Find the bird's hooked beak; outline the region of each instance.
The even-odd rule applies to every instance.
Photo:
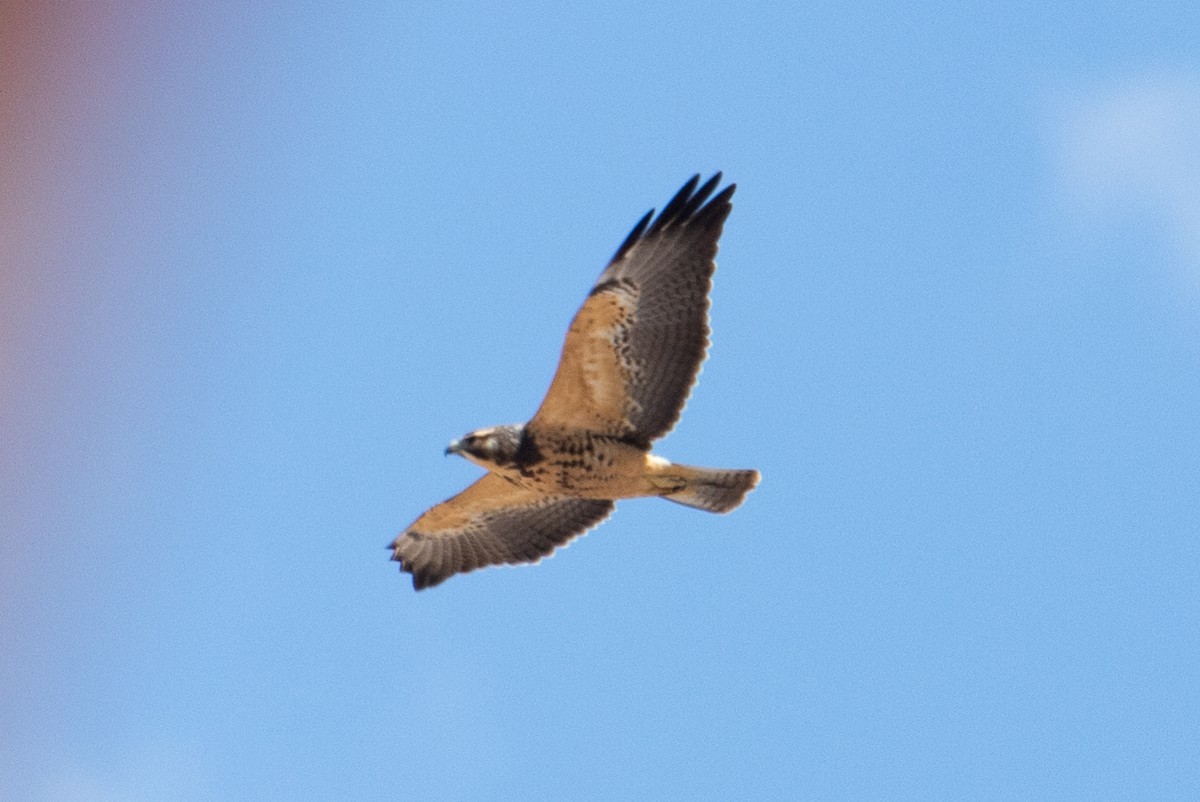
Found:
[[[456,439],[449,444],[444,451],[444,455],[457,454],[461,454],[461,441]]]

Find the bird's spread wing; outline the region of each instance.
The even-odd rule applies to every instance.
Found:
[[[645,445],[669,431],[677,421],[704,358],[708,342],[708,298],[720,233],[729,213],[735,185],[729,185],[709,200],[721,179],[720,172],[698,188],[699,176],[692,177],[655,219],[653,210],[637,224],[603,273],[570,325],[559,365],[546,397],[529,426],[575,428],[628,438]]]
[[[548,496],[518,486],[495,474],[488,473],[459,494],[431,508],[410,525],[391,545],[394,560],[400,563],[401,569],[412,574],[414,587],[418,590],[439,584],[452,575],[491,565],[535,562],[607,518],[615,507],[613,501]]]

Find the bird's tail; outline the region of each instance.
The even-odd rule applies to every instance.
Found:
[[[664,488],[663,498],[680,504],[715,513],[727,513],[739,506],[747,494],[759,483],[760,475],[756,470],[719,469],[702,468],[670,463],[654,481]]]

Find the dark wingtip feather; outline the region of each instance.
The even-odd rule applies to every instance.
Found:
[[[417,592],[441,584],[449,577],[451,573],[443,573],[436,564],[415,565],[412,561],[403,557],[397,553],[393,555],[392,559],[398,562],[400,571],[411,574],[413,587]]]
[[[700,179],[700,174],[694,174],[672,198],[663,209],[661,213],[651,226],[651,232],[658,231],[679,219],[683,219]]]
[[[386,547],[391,553],[390,560],[399,563],[399,568],[402,573],[410,573],[414,589],[419,591],[440,583],[445,578],[433,579],[433,572],[427,569],[417,568],[407,559],[401,555],[397,547],[398,539]],[[412,535],[416,533],[406,533]]]
[[[721,180],[722,176],[721,172],[717,172],[702,186],[695,192],[680,211],[679,214],[680,219],[688,219],[704,204],[706,200],[712,193]]]
[[[412,574],[412,583],[415,590],[419,591],[424,589],[428,584],[427,579],[428,571],[415,567],[410,563],[406,561],[401,561],[401,571]]]
[[[684,225],[695,219],[708,226],[715,219],[723,220],[730,212],[730,200],[736,188],[736,184],[730,184],[713,197],[709,197],[721,182],[723,175],[719,170],[701,186],[699,174],[693,175],[670,200],[656,217],[654,208],[641,218],[614,254],[611,262],[620,261],[643,237],[676,225]]]
[[[638,222],[624,241],[618,248],[611,261],[615,262],[620,260],[628,251],[641,237],[645,232],[651,221],[655,213],[656,209],[651,209]]]
[[[413,573],[413,585],[415,590],[419,591],[434,587],[441,584],[449,577],[430,571],[419,571]]]
[[[696,219],[702,219],[707,224],[716,219],[723,221],[727,218],[732,208],[731,199],[738,185],[731,183],[709,201],[696,215]]]

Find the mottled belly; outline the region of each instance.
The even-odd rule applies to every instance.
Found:
[[[572,433],[566,436],[541,435],[536,440],[536,458],[503,471],[507,477],[519,484],[547,494],[592,498],[612,499],[651,495],[657,492],[646,478],[646,453],[636,446],[617,439],[584,433]]]

